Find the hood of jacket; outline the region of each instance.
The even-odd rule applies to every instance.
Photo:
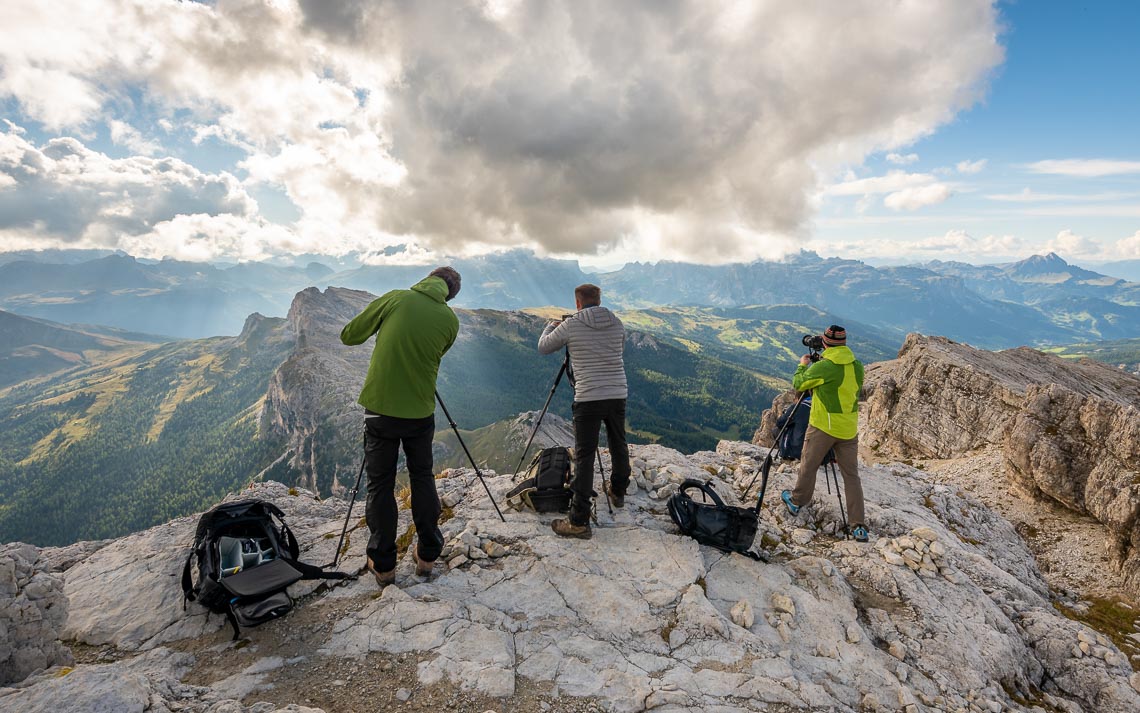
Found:
[[[851,350],[846,346],[840,346],[836,347],[830,347],[824,350],[821,355],[822,358],[836,364],[842,365],[851,363],[855,361],[855,356]]]
[[[443,278],[435,276],[430,276],[425,278],[410,288],[412,290],[426,295],[441,304],[446,303],[449,289]]]
[[[604,329],[613,326],[617,323],[617,318],[609,309],[602,306],[593,306],[584,308],[576,313],[575,317],[588,327],[595,329]]]

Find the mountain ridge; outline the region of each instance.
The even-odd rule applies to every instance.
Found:
[[[568,303],[575,285],[595,281],[603,287],[608,305],[628,309],[662,306],[731,307],[802,302],[848,321],[860,321],[883,331],[937,333],[988,348],[1065,343],[1140,333],[1140,285],[1072,266],[1056,256],[1038,256],[1002,266],[974,266],[958,263],[874,267],[864,262],[804,252],[782,260],[720,265],[697,265],[673,262],[631,263],[616,271],[590,275],[574,261],[543,258],[519,250],[451,260],[466,277],[455,307],[509,310]],[[122,254],[53,268],[41,262],[0,265],[0,271],[24,268],[48,275],[41,282],[52,290],[0,286],[0,308],[31,316],[69,323],[114,320],[112,325],[132,331],[190,337],[237,333],[246,314],[254,312],[284,317],[296,291],[312,286],[339,286],[379,293],[415,283],[429,267],[420,265],[367,265],[336,271],[319,263],[292,267],[260,262],[226,266],[172,261],[143,262]],[[100,282],[96,277],[106,265],[117,265],[134,278]],[[1112,323],[1112,331],[1098,332],[1097,324]],[[1032,271],[1053,270],[1047,279]]]

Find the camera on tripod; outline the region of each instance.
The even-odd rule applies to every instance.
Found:
[[[820,352],[825,349],[825,345],[822,336],[816,335],[804,335],[801,341],[803,345],[809,349],[809,358],[812,363],[816,362],[820,360],[821,356]]]

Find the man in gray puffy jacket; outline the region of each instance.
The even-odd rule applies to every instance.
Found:
[[[557,519],[551,525],[558,535],[587,539],[592,536],[589,520],[593,490],[594,461],[598,445],[600,425],[605,425],[612,463],[611,488],[612,503],[622,508],[631,473],[625,429],[627,386],[623,357],[625,333],[623,324],[614,313],[601,305],[601,289],[595,285],[585,283],[574,289],[577,313],[564,321],[548,323],[539,341],[538,349],[541,354],[550,354],[568,346],[574,383],[573,422],[575,433],[575,470],[569,519]]]

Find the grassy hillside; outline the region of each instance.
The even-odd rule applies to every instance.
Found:
[[[0,399],[0,541],[22,540],[45,545],[116,536],[204,508],[240,486],[282,454],[282,444],[259,438],[258,418],[270,375],[291,348],[280,319],[251,318],[242,337],[177,342],[159,346],[107,365],[72,370],[41,382],[14,387]]]
[[[1106,341],[1084,343],[1047,348],[1042,350],[1066,358],[1076,359],[1086,357],[1112,365],[1117,366],[1134,373],[1140,374],[1140,338],[1132,338]]]
[[[0,395],[7,386],[78,367],[108,362],[128,354],[137,353],[164,340],[103,328],[59,324],[0,311]]]
[[[778,379],[780,389],[794,371],[799,358],[807,351],[800,341],[804,334],[819,334],[831,323],[841,323],[847,328],[852,349],[865,364],[894,358],[905,335],[851,322],[806,305],[763,305],[735,308],[664,307],[619,312],[627,327],[670,339],[697,355],[711,356]]]
[[[633,440],[660,443],[688,452],[714,447],[717,440],[751,433],[758,421],[760,411],[785,384],[770,374],[727,361],[714,353],[702,353],[674,339],[635,332],[631,326],[624,351],[630,395],[627,415]],[[535,347],[544,321],[524,314],[476,310],[461,316],[464,334],[442,363],[438,387],[459,427],[473,430],[529,410],[541,409],[561,364],[561,355],[539,356]],[[572,388],[563,378],[550,409],[569,420]],[[440,429],[448,427],[440,420]]]

